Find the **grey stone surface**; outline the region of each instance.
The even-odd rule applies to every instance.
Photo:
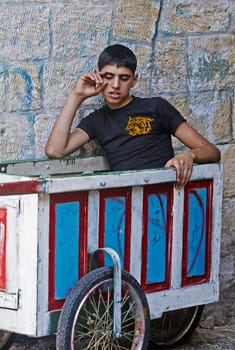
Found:
[[[182,350],[197,350],[201,349],[206,350],[231,350],[235,349],[235,319],[231,319],[229,323],[223,326],[211,328],[202,328],[201,326],[197,328],[188,344],[176,347],[175,349]],[[11,346],[9,350],[56,350],[55,343],[55,337],[43,338],[37,340],[33,339],[28,339],[24,337],[19,337],[18,341]]]

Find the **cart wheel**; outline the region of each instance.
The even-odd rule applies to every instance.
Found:
[[[129,274],[123,271],[122,276],[121,323],[121,334],[115,341],[112,337],[113,321],[113,269],[104,267],[92,271],[80,280],[71,291],[66,299],[65,303],[60,315],[57,331],[56,350],[95,349],[119,349],[146,350],[148,345],[150,324],[148,304],[144,293],[137,281]]]
[[[150,333],[150,339],[149,348],[150,350],[172,348],[177,345],[181,345],[188,341],[198,324],[200,320],[203,311],[204,305],[182,309],[168,312],[164,313],[162,317],[158,319],[151,320]]]
[[[7,350],[14,340],[15,336],[15,334],[7,331],[0,330],[0,350]]]

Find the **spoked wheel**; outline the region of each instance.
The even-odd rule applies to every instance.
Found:
[[[180,310],[171,311],[164,313],[162,317],[158,319],[151,320],[150,333],[150,341],[149,348],[150,350],[172,348],[177,345],[183,344],[188,341],[198,324],[200,320],[203,311],[204,305],[182,309]]]
[[[9,349],[10,345],[13,343],[15,336],[15,334],[7,331],[0,330],[0,350],[5,350]]]
[[[120,336],[113,340],[113,306],[114,302],[113,297],[113,269],[104,267],[92,271],[80,280],[71,291],[66,299],[65,303],[60,315],[57,331],[57,350],[73,350],[82,349],[107,350],[114,349],[125,350],[129,349],[134,350],[146,350],[148,346],[150,322],[148,304],[144,293],[137,281],[128,273],[122,272],[121,316],[121,332]]]

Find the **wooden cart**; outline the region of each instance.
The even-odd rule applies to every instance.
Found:
[[[190,183],[184,189],[178,190],[174,187],[175,169],[156,169],[139,171],[109,172],[104,157],[82,159],[46,160],[1,163],[0,184],[0,328],[5,338],[13,332],[39,337],[58,332],[57,349],[96,349],[91,331],[106,344],[102,349],[139,349],[155,348],[159,346],[168,347],[186,340],[197,325],[204,305],[219,300],[219,274],[222,192],[222,164],[195,165]],[[103,298],[94,312],[90,312],[91,296],[94,304],[97,300],[91,290]],[[103,323],[103,314],[108,314],[109,322]],[[129,338],[124,340],[123,326]],[[126,324],[128,318],[132,318],[132,324]],[[119,268],[125,271],[121,278]],[[7,341],[2,340],[2,349]],[[59,315],[65,313],[61,316],[57,330]]]

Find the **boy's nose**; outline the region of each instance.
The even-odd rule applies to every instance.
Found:
[[[119,88],[120,84],[120,81],[118,76],[115,76],[113,79],[112,84],[114,88]]]

